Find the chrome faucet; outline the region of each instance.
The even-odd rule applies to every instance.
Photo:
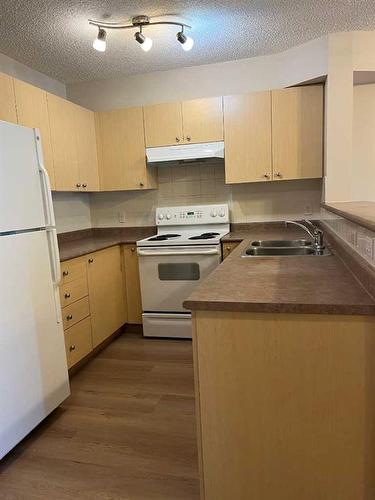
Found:
[[[319,251],[324,250],[324,236],[323,231],[314,225],[311,221],[307,220],[303,220],[303,224],[295,221],[285,221],[286,228],[289,225],[295,225],[301,228],[306,231],[313,240],[314,244],[315,250]]]

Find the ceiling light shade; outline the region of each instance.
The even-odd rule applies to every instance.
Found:
[[[147,52],[152,48],[153,42],[151,38],[145,36],[140,32],[136,32],[135,34],[135,38],[136,40],[140,45],[142,49],[146,52]]]
[[[194,40],[190,37],[186,35],[185,35],[182,31],[177,33],[177,39],[181,44],[182,48],[186,51],[190,51],[192,48],[194,44]]]
[[[94,40],[93,44],[93,48],[98,51],[100,52],[104,52],[106,49],[106,32],[104,29],[100,28],[99,27],[98,35],[96,39]]]

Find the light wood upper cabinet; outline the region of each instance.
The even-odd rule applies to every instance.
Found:
[[[146,162],[143,116],[142,107],[135,107],[97,113],[96,122],[98,138],[100,186],[102,190],[127,190],[148,189],[157,187],[156,169],[148,169]]]
[[[93,346],[94,348],[119,329],[126,321],[126,307],[122,266],[121,248],[116,246],[87,255],[88,271],[88,279],[90,303]]]
[[[0,73],[0,120],[17,123],[17,117],[15,97],[14,88],[14,82],[13,78],[5,74]]]
[[[153,147],[183,144],[207,142],[213,142],[223,140],[223,120],[222,97],[215,97],[179,102],[159,104],[144,107],[144,120],[146,144],[147,147]]]
[[[95,121],[93,112],[77,105],[73,105],[74,109],[77,152],[79,177],[80,189],[83,191],[99,191],[99,180],[98,163],[96,142]]]
[[[313,85],[272,91],[272,135],[274,180],[289,179],[318,178],[323,176],[323,85]]]
[[[174,102],[172,103],[166,103],[147,106],[143,108],[144,115],[145,141],[147,147],[151,147],[175,145],[183,142],[182,117],[182,106],[180,102]]]
[[[136,245],[124,245],[123,248],[126,290],[126,298],[128,314],[128,323],[135,324],[142,324],[142,307],[140,286],[139,269],[138,258],[136,249]]]
[[[272,179],[272,157],[271,134],[271,92],[257,92],[245,95],[224,96],[224,125],[225,147],[225,174],[227,183],[235,183],[267,181]]]
[[[182,102],[182,110],[184,139],[185,143],[198,143],[223,141],[223,120],[222,97],[209,98],[199,99]]]
[[[24,126],[36,128],[40,129],[44,160],[44,165],[48,172],[52,189],[55,189],[55,177],[54,173],[50,126],[47,101],[47,93],[41,89],[14,78],[14,87],[17,111],[18,119],[18,123]]]
[[[79,177],[77,147],[75,129],[75,114],[74,105],[68,101],[52,94],[47,93],[47,98],[50,122],[52,148],[55,174],[55,185],[57,190],[64,191],[77,191],[79,187]]]

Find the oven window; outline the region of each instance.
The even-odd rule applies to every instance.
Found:
[[[176,280],[187,281],[200,279],[200,268],[198,263],[167,263],[163,264],[159,264],[158,267],[159,278],[161,281]]]

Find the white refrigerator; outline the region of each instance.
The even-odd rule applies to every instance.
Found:
[[[28,128],[0,121],[0,342],[0,459],[20,441],[70,394],[58,289],[60,278],[60,266],[54,215],[49,181],[47,173],[43,166],[41,143],[38,130]]]

